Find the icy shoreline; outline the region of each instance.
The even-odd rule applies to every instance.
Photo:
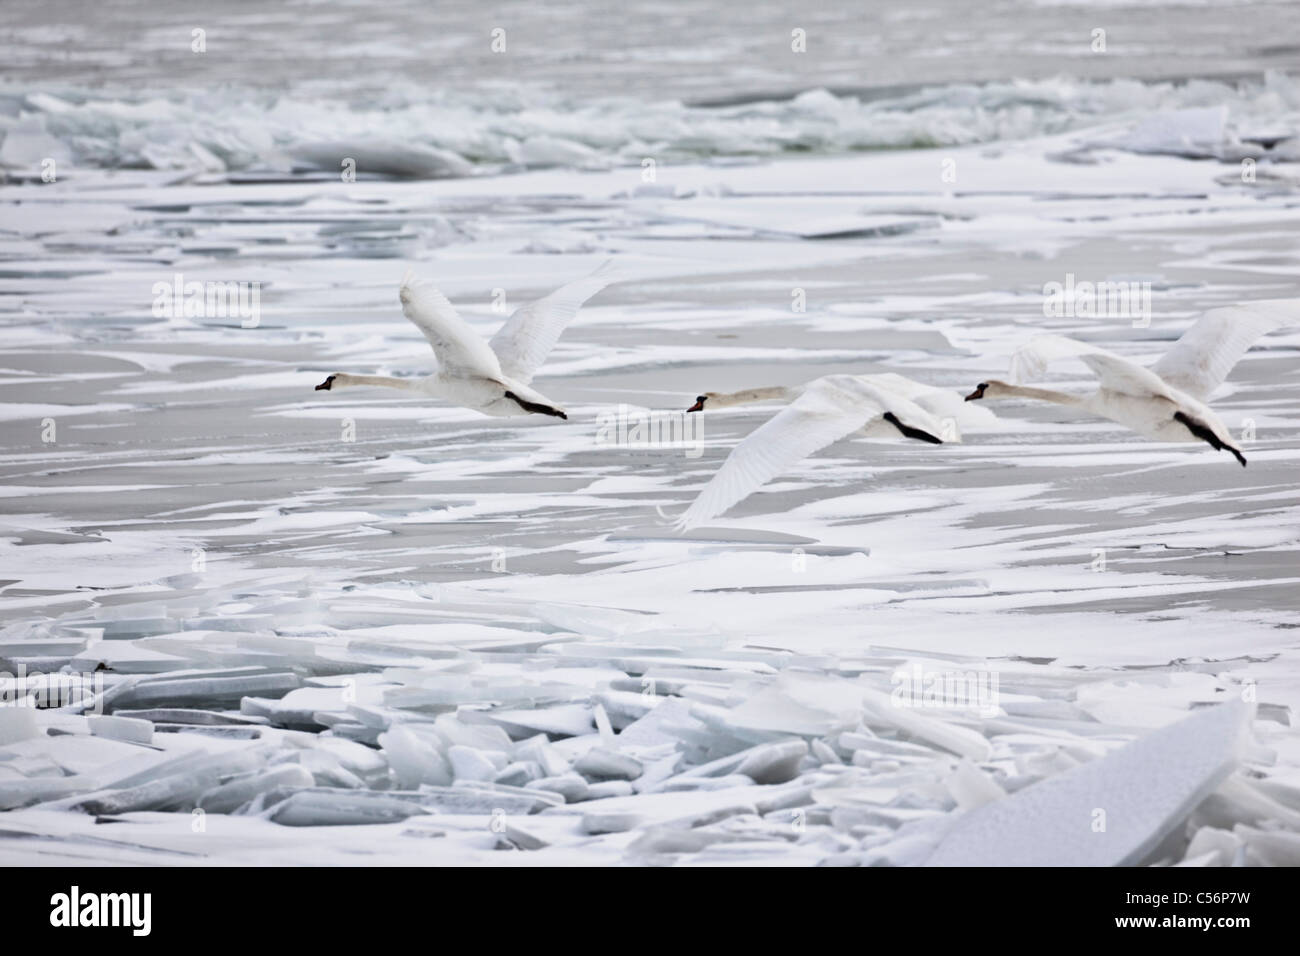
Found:
[[[1109,141],[1122,149],[1225,159],[1300,159],[1300,88],[1294,75],[1271,73],[1259,78],[1171,82],[1046,80],[956,84],[868,96],[813,89],[786,97],[715,106],[612,97],[580,102],[513,90],[469,96],[433,95],[419,86],[390,90],[380,104],[358,105],[341,96],[310,99],[235,88],[186,94],[172,91],[110,95],[101,90],[0,88],[0,164],[13,177],[36,175],[50,158],[69,171],[80,169],[159,169],[256,180],[303,176],[373,179],[438,179],[539,168],[604,169],[700,161],[752,161],[756,158],[1008,142],[1074,131],[1137,128]]]

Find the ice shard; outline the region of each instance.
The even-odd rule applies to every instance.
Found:
[[[1150,851],[1232,772],[1247,741],[1247,726],[1253,710],[1245,702],[1235,701],[1205,709],[1136,740],[1111,753],[982,806],[959,817],[924,864],[930,866],[1122,866],[1142,863]]]

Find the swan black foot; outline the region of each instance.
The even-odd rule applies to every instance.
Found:
[[[1175,413],[1174,420],[1182,423],[1195,437],[1208,443],[1216,450],[1229,450],[1244,468],[1247,464],[1247,460],[1237,448],[1226,444],[1203,422],[1180,411]]]
[[[547,405],[522,399],[511,391],[505,391],[504,397],[513,401],[528,413],[544,414],[567,420],[567,414],[563,411]]]
[[[936,444],[943,443],[941,439],[921,429],[906,425],[891,412],[885,412],[882,418],[892,424],[906,437]]]

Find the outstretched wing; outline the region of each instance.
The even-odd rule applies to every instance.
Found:
[[[401,286],[400,295],[404,314],[422,333],[432,346],[441,368],[453,374],[464,373],[499,379],[502,373],[497,357],[490,347],[465,321],[431,281],[411,277],[409,273]]]
[[[1034,381],[1044,375],[1049,364],[1055,361],[1073,358],[1083,362],[1096,376],[1101,386],[1112,391],[1140,397],[1155,395],[1173,399],[1168,387],[1158,375],[1141,365],[1099,347],[1057,335],[1041,335],[1033,338],[1013,354],[1011,362],[1011,375],[1013,382]]]
[[[563,286],[544,297],[526,304],[517,309],[490,341],[490,346],[497,356],[505,374],[518,382],[528,383],[549,354],[560,336],[585,302],[617,278],[615,260],[611,259],[589,275]]]
[[[740,442],[677,522],[680,529],[694,528],[723,512],[802,459],[890,412],[904,427],[938,436],[944,426],[916,404],[849,375],[827,376],[808,385],[800,397]]]
[[[1224,380],[1244,354],[1260,337],[1272,331],[1289,326],[1300,325],[1300,298],[1257,301],[1208,311],[1152,366],[1152,370],[1176,388],[1199,399],[1206,399]]]

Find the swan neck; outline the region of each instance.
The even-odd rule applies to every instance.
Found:
[[[770,386],[743,390],[718,396],[713,401],[714,407],[725,407],[793,397],[793,390],[786,386]]]
[[[1013,396],[1071,406],[1082,406],[1087,399],[1071,394],[1049,389],[1026,386],[1005,386],[1002,390],[1004,394]]]
[[[340,373],[334,378],[333,387],[371,386],[384,387],[405,390],[412,390],[416,384],[411,380],[387,376]]]

